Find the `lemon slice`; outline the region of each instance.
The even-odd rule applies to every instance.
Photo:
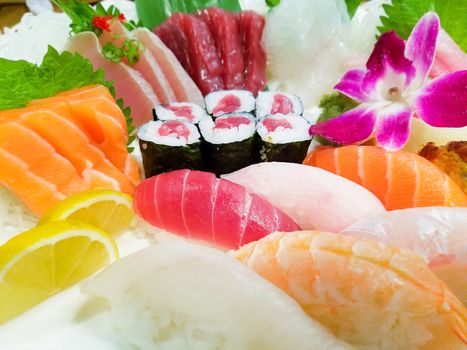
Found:
[[[129,227],[134,217],[134,213],[132,207],[132,198],[124,193],[110,190],[93,190],[84,192],[71,196],[59,203],[41,219],[41,223],[52,221],[70,219],[85,222],[97,227],[113,235],[121,232]]]
[[[42,301],[74,284],[99,270],[106,265],[119,257],[117,247],[111,236],[97,228],[84,223],[61,221],[56,221],[39,226],[16,236],[0,247],[0,324],[12,319]]]

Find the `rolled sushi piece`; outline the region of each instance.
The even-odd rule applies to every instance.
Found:
[[[215,117],[225,114],[231,113],[248,112],[252,112],[255,108],[255,98],[252,92],[245,90],[222,90],[220,91],[212,92],[205,97],[206,108],[209,113]]]
[[[254,115],[247,113],[234,113],[221,116],[215,119],[207,118],[202,120],[199,125],[204,140],[203,149],[204,161],[206,165],[206,169],[218,175],[232,172],[252,164],[254,161],[254,153],[256,125]]]
[[[159,174],[170,171],[182,169],[203,170],[203,165],[201,151],[200,135],[196,126],[192,123],[182,120],[170,120],[166,121],[151,121],[141,126],[138,130],[137,135],[139,142],[143,163],[146,178]]]
[[[259,92],[256,101],[255,112],[257,118],[262,118],[268,115],[282,114],[285,115],[295,115],[299,116],[303,114],[304,108],[301,99],[297,96],[292,94],[280,92],[274,92],[269,91],[265,92]]]
[[[204,108],[199,105],[194,103],[182,102],[177,102],[164,105],[158,105],[154,110],[154,116],[155,120],[160,120],[164,121],[171,120],[185,120],[191,122],[195,124],[199,123],[202,119],[208,116]]]
[[[257,123],[257,131],[260,138],[259,147],[260,161],[271,162],[273,161],[280,162],[302,163],[307,154],[308,148],[310,143],[311,137],[308,132],[309,125],[305,119],[299,116],[278,114],[266,116]]]

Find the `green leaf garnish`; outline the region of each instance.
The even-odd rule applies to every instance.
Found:
[[[352,18],[356,12],[358,8],[358,7],[362,1],[363,0],[345,0],[348,12],[350,18]]]
[[[87,59],[76,53],[74,54],[66,51],[60,54],[53,47],[49,46],[48,50],[40,66],[34,64],[23,60],[15,61],[0,58],[0,110],[2,110],[25,107],[30,101],[54,96],[61,92],[94,84],[99,84],[107,87],[114,97],[115,91],[113,82],[104,80],[104,71],[101,69],[94,71],[92,64]],[[130,137],[129,142],[133,141],[134,137],[131,136],[134,129],[129,108],[124,108],[121,99],[118,103],[126,119],[127,126]]]
[[[124,41],[121,47],[117,47],[114,43],[110,42],[103,46],[102,51],[103,56],[108,60],[114,63],[120,63],[124,58],[127,64],[131,65],[135,65],[139,60],[141,52],[144,52],[145,48],[138,40],[134,39],[129,39]]]
[[[392,0],[392,4],[387,4],[383,5],[386,15],[381,17],[382,26],[377,28],[381,34],[388,31],[395,30],[402,38],[407,39],[412,29],[421,17],[427,12],[432,11],[436,11],[440,18],[442,26],[459,46],[465,51],[467,51],[467,0]]]
[[[279,5],[281,0],[265,0],[267,5],[267,6],[271,8]]]
[[[135,0],[136,7],[138,15],[144,26],[151,30],[175,13],[179,12],[186,13],[192,13],[206,8],[215,6],[229,11],[238,12],[242,10],[238,0],[189,0],[191,1],[183,0]]]

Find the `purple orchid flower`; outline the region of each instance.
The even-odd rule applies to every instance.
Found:
[[[437,39],[440,28],[439,18],[436,13],[429,12],[420,19],[406,42],[393,31],[382,34],[366,64],[366,69],[349,69],[334,89],[360,102],[359,106],[331,120],[310,127],[310,133],[322,136],[336,143],[347,144],[365,141],[374,134],[378,143],[387,150],[398,150],[405,145],[409,137],[411,116],[416,115],[430,125],[438,127],[463,127],[467,125],[467,70],[454,72],[430,81],[427,80],[434,60]]]

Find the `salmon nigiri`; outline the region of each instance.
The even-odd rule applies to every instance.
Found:
[[[467,197],[460,188],[451,178],[430,162],[418,155],[401,151],[389,152],[375,146],[347,146],[338,148],[320,147],[305,158],[304,164],[319,167],[358,183],[376,195],[385,206],[387,210],[432,206],[467,206]]]
[[[336,336],[361,349],[397,350],[418,349],[446,349],[455,350],[465,349],[467,342],[467,310],[449,290],[429,269],[421,257],[410,251],[352,237],[316,231],[303,231],[291,233],[275,233],[247,245],[232,253],[235,257],[294,298],[310,316],[331,330]]]

